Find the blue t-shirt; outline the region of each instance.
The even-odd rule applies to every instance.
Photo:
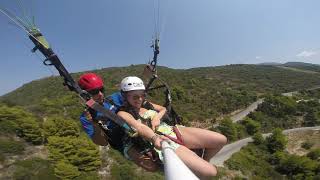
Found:
[[[103,103],[103,106],[107,109],[115,113],[118,109],[123,104],[123,100],[122,96],[120,92],[116,92],[118,93],[113,93],[113,94],[107,97],[107,99],[110,99],[114,104],[114,105],[112,104],[107,100]],[[82,126],[84,130],[90,138],[92,138],[94,134],[94,130],[92,122],[87,119],[84,112],[83,112],[80,117],[80,119]],[[109,129],[112,129],[116,127],[117,125],[116,123],[111,120],[107,120],[104,125]],[[103,114],[99,112],[95,112],[97,113],[93,115],[95,118],[103,116],[101,115]]]

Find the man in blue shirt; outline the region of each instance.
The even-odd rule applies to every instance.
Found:
[[[141,147],[132,143],[129,136],[126,133],[122,127],[112,121],[112,120],[104,118],[101,113],[89,108],[82,113],[80,117],[80,120],[84,130],[94,143],[98,145],[105,146],[109,144],[112,148],[118,150],[122,154],[128,159],[134,161],[138,165],[149,171],[156,171],[158,168],[158,164],[156,164],[152,158],[146,154],[141,153],[144,149]],[[122,96],[120,92],[115,93],[105,98],[104,93],[104,87],[103,80],[97,75],[93,73],[84,73],[80,78],[78,82],[79,85],[82,89],[87,91],[92,97],[92,99],[104,106],[107,109],[115,113],[118,109],[123,104],[123,100]]]

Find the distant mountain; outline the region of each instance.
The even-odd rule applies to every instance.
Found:
[[[256,64],[258,65],[271,66],[275,66],[285,68],[289,70],[291,69],[292,70],[299,71],[307,73],[320,73],[320,65],[316,64],[301,62],[288,62],[281,64],[283,63],[271,62],[263,62],[265,63]]]
[[[278,66],[282,65],[282,63],[274,62],[263,62],[265,63],[260,63],[257,65],[265,65]]]
[[[315,64],[302,62],[287,62],[282,65],[287,66],[313,66],[320,67],[320,65],[319,64]]]
[[[320,65],[316,64],[307,63],[301,62],[288,62],[286,63],[285,63],[281,65],[282,67],[291,68],[299,70],[304,71],[308,73],[320,73]]]
[[[320,65],[316,64],[307,63],[301,62],[288,62],[284,64],[281,66],[295,68],[305,70],[317,72],[320,72]]]

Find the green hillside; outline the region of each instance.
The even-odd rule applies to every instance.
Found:
[[[229,66],[207,67],[187,69],[174,69],[163,67],[158,68],[159,76],[168,83],[172,90],[173,99],[173,103],[178,111],[186,120],[205,119],[209,119],[213,120],[220,115],[229,113],[240,108],[242,108],[255,101],[258,96],[268,93],[279,93],[293,91],[312,87],[320,84],[320,75],[316,74],[311,74],[278,68],[273,66],[249,65],[227,65]],[[50,107],[56,111],[61,111],[61,107],[67,109],[72,118],[76,118],[77,113],[82,109],[75,94],[68,91],[62,84],[62,79],[59,77],[50,77],[31,82],[6,95],[2,96],[0,100],[8,104],[23,106],[30,110],[39,114],[44,114],[48,111],[46,107]],[[141,76],[143,71],[143,65],[133,65],[129,67],[117,67],[107,68],[95,71],[105,79],[105,86],[108,94],[117,91],[119,83],[124,76],[133,75]],[[159,103],[163,102],[158,94],[154,92],[150,98]],[[79,78],[79,73],[73,74],[75,79]]]
[[[90,178],[97,179],[100,175],[96,172],[107,167],[105,178],[124,179],[163,179],[163,173],[148,173],[126,159],[114,150],[99,151],[98,146],[94,145],[81,129],[79,119],[79,115],[83,108],[76,94],[71,92],[62,86],[62,79],[58,77],[48,77],[28,83],[14,91],[1,97],[0,112],[0,165],[7,167],[0,174],[0,178],[8,178],[21,179],[25,177],[31,179],[35,178],[54,179],[62,177],[86,179]],[[241,124],[237,124],[223,120],[218,128],[231,141],[265,130],[271,130],[274,126],[288,127],[295,126],[296,115],[303,116],[305,122],[310,123],[314,122],[318,123],[319,109],[313,109],[312,113],[305,113],[310,105],[306,104],[298,105],[293,98],[272,96],[284,92],[300,90],[320,85],[320,74],[312,74],[264,65],[230,65],[228,66],[195,68],[191,69],[173,69],[162,67],[158,68],[159,76],[171,86],[174,108],[184,117],[185,123],[199,123],[206,127],[210,127],[217,117],[227,114],[235,110],[243,108],[261,96],[265,97],[266,101],[252,116]],[[118,84],[123,77],[130,75],[141,76],[144,65],[136,65],[128,67],[107,68],[94,71],[105,79],[105,86],[108,94],[118,90]],[[242,165],[241,162],[250,163],[252,161],[241,161],[248,155],[246,153],[230,161],[228,167],[232,170],[240,170],[244,176],[252,177],[246,173],[247,169],[251,168],[251,164]],[[36,152],[34,145],[44,145],[46,158],[32,157],[28,157],[31,148]],[[273,170],[268,173],[257,167],[254,171],[257,177],[280,177],[279,173]],[[160,92],[151,92],[148,98],[159,103],[164,102]],[[303,95],[312,98],[318,97],[318,93],[314,94],[304,91]],[[29,158],[25,160],[11,162],[16,156]],[[255,154],[259,156],[260,150],[254,148]],[[270,169],[267,159],[264,159],[264,164]],[[291,112],[292,106],[300,111]],[[76,80],[80,73],[72,74]],[[19,136],[22,140],[16,141],[14,136]],[[237,168],[237,164],[241,164],[242,169]],[[290,117],[291,121],[287,121]]]

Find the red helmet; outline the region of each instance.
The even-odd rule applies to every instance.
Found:
[[[103,88],[103,80],[99,76],[94,73],[86,73],[82,75],[81,75],[79,80],[78,83],[80,87],[84,90],[89,91],[91,90]]]

